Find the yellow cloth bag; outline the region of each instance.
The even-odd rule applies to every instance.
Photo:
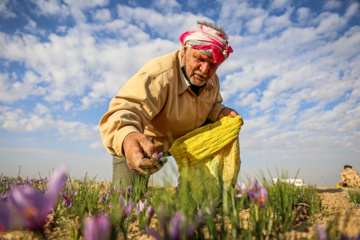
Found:
[[[236,183],[241,163],[240,157],[239,142],[238,136],[241,128],[242,122],[241,115],[234,118],[230,117],[225,117],[214,123],[198,128],[178,139],[174,142],[169,151],[176,161],[181,179],[189,184],[190,190],[201,194],[197,195],[202,198],[206,195],[209,201],[213,199],[217,202],[221,199],[222,190],[225,186],[230,187]]]

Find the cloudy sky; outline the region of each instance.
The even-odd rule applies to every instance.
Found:
[[[240,136],[242,166],[239,178],[254,177],[258,171],[271,172],[273,177],[283,170],[292,178],[300,168],[299,176],[308,184],[334,186],[340,179],[340,173],[346,163],[360,171],[360,4],[357,0],[301,1],[278,0],[262,1],[222,0],[215,1],[195,0],[120,0],[0,0],[0,173],[10,176],[20,175],[26,177],[48,176],[53,169],[67,164],[71,176],[81,178],[87,174],[101,180],[110,180],[112,171],[112,159],[102,145],[98,129],[98,123],[102,115],[107,111],[109,102],[128,79],[145,63],[151,58],[181,49],[178,38],[198,20],[211,20],[224,27],[229,36],[234,52],[218,69],[223,97],[226,105],[235,109],[245,120]],[[163,176],[170,168],[170,164],[156,176]]]

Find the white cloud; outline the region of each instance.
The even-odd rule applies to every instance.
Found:
[[[69,6],[78,8],[84,10],[82,9],[87,9],[97,7],[103,7],[108,5],[109,4],[109,0],[79,0],[75,1],[69,0],[65,0],[64,2],[69,5]]]
[[[262,14],[262,15],[257,16],[247,21],[246,24],[247,28],[250,33],[255,34],[259,33],[259,32],[262,28],[264,20],[268,17],[267,16],[266,14]]]
[[[103,149],[104,147],[104,146],[101,140],[97,140],[99,141],[93,142],[94,143],[90,144],[90,148],[97,149]]]
[[[333,34],[336,34],[336,31],[343,27],[346,24],[345,19],[341,19],[339,15],[337,14],[324,13],[320,15],[318,21],[320,22],[319,23],[316,29],[316,33],[319,34],[325,34],[329,36],[333,36]]]
[[[352,3],[346,10],[345,17],[349,19],[357,15],[359,10],[360,4],[360,3],[356,2]]]
[[[167,13],[179,12],[181,9],[181,5],[175,0],[153,0],[151,4],[155,9],[162,13],[169,14]]]
[[[264,21],[265,31],[268,33],[272,33],[276,31],[278,31],[287,27],[291,26],[290,15],[291,15],[293,10],[292,8],[288,8],[286,12],[282,15],[278,16],[271,16],[267,17]]]
[[[200,17],[189,13],[168,13],[162,14],[156,11],[151,9],[137,8],[133,8],[121,5],[117,7],[118,16],[129,23],[134,22],[144,30],[147,26],[151,30],[150,34],[155,34],[163,38],[171,40],[177,43],[179,42],[179,38],[182,33],[189,30],[196,22]],[[210,20],[210,19],[202,17],[201,19]]]
[[[57,15],[63,18],[69,15],[69,11],[67,6],[64,4],[62,4],[60,0],[31,0],[32,3],[36,5],[38,9],[35,11],[33,11],[37,14],[42,15],[47,15],[45,16],[52,15]]]
[[[306,23],[311,12],[310,8],[304,7],[300,7],[302,8],[297,9],[296,14],[297,12],[297,20],[301,22],[302,23]]]
[[[37,103],[36,105],[36,109],[35,107],[34,112],[40,115],[46,114],[50,112],[49,111],[48,106],[47,108],[44,104],[40,103]]]
[[[271,9],[282,9],[288,6],[291,2],[292,1],[286,0],[273,0],[271,4]]]
[[[45,31],[40,29],[37,27],[37,23],[34,20],[30,19],[29,18],[28,24],[24,26],[24,29],[25,31],[30,33],[36,35],[38,34],[43,36],[45,35]]]
[[[102,22],[107,22],[111,20],[111,14],[109,10],[107,9],[102,9],[95,11],[93,18],[94,20]]]
[[[343,3],[342,1],[338,0],[327,0],[326,2],[325,0],[324,9],[330,9],[340,7]]]
[[[12,10],[9,5],[10,0],[4,0],[0,1],[0,15],[1,17],[6,19],[9,18],[15,18],[16,16],[16,15]]]
[[[39,83],[39,77],[32,72],[26,72],[22,80],[22,81],[16,78],[15,79],[9,78],[8,74],[0,73],[0,102],[8,103],[12,103],[19,100],[23,100],[27,98],[32,95],[44,95],[46,91],[42,86],[38,86],[37,83]]]
[[[36,109],[40,109],[44,112],[39,115],[33,113],[25,114],[22,110],[9,108],[2,108],[0,112],[1,112],[0,119],[1,127],[7,131],[28,132],[37,132],[53,130],[57,131],[61,138],[68,138],[74,140],[89,141],[93,141],[100,138],[99,134],[98,125],[86,124],[76,121],[66,121],[59,119],[54,119],[50,114],[46,114],[42,116],[45,112],[44,106],[37,105]]]

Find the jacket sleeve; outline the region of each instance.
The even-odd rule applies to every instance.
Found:
[[[111,100],[108,112],[100,119],[99,127],[102,140],[104,145],[110,154],[120,156],[124,156],[122,147],[124,139],[129,133],[136,132],[143,133],[145,127],[153,117],[157,115],[160,111],[165,102],[167,91],[157,77],[140,71],[131,78],[120,90],[116,97]]]

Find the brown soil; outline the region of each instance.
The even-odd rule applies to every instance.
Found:
[[[313,217],[309,216],[305,209],[297,209],[302,210],[295,220],[294,230],[287,234],[286,239],[312,239],[315,235],[314,231],[314,226],[319,223],[325,227],[329,226],[329,222],[333,221],[331,228],[339,233],[346,235],[353,238],[360,234],[360,208],[356,208],[356,206],[346,198],[344,196],[348,191],[344,188],[318,187],[318,193],[322,200],[322,212]],[[31,232],[25,231],[0,232],[0,239],[38,239],[38,236]],[[142,239],[140,240],[150,239],[146,235],[139,232],[135,223],[129,227],[128,237],[131,239]],[[50,239],[63,239],[55,232],[50,235]],[[239,214],[246,218],[249,211],[245,210]],[[150,227],[156,227],[156,219],[152,219]]]
[[[314,228],[316,224],[321,224],[325,229],[329,226],[333,231],[337,231],[338,234],[342,234],[352,238],[357,237],[360,233],[360,208],[357,208],[354,203],[350,202],[343,194],[347,194],[347,190],[343,188],[318,187],[318,193],[322,200],[322,212],[311,218],[310,218],[304,214],[299,216],[295,221],[294,231],[290,232],[288,239],[308,239],[314,236]]]

